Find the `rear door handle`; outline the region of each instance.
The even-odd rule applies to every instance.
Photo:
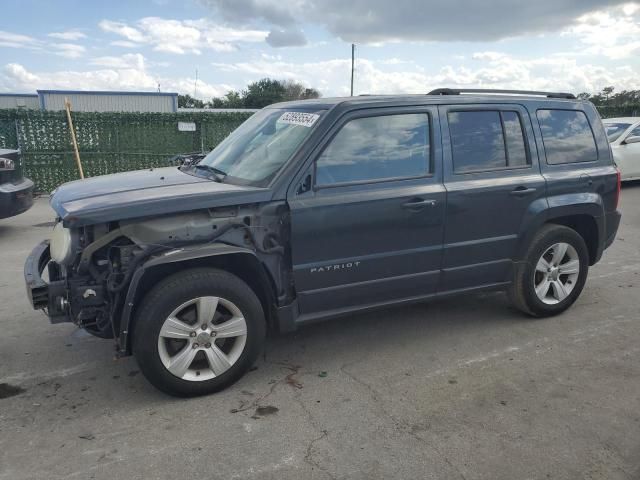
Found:
[[[519,186],[510,192],[510,195],[519,197],[521,196],[525,196],[536,192],[536,188],[528,188],[523,186]]]
[[[430,206],[434,206],[437,204],[436,200],[428,199],[427,200],[423,199],[414,199],[402,204],[402,208],[410,210],[420,210],[426,207]]]

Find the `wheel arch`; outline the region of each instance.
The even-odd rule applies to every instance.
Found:
[[[584,240],[588,250],[589,256],[589,266],[595,264],[599,258],[599,253],[600,237],[598,225],[595,217],[587,214],[576,214],[572,215],[555,217],[548,220],[545,224],[556,224],[565,226],[577,232]]]
[[[276,289],[274,280],[253,251],[247,249],[220,244],[214,244],[187,250],[181,250],[171,251],[164,255],[153,258],[141,266],[133,276],[124,301],[120,318],[118,346],[121,355],[131,355],[131,333],[134,327],[136,310],[144,297],[160,280],[180,271],[198,268],[215,268],[226,271],[237,276],[247,284],[256,294],[262,305],[268,328],[274,324],[275,318],[273,310],[276,300]]]
[[[555,197],[554,201],[549,202],[550,206],[530,219],[524,230],[525,234],[521,235],[517,251],[517,261],[522,261],[531,242],[538,230],[547,224],[556,224],[565,226],[574,230],[585,240],[589,254],[589,264],[592,265],[598,262],[602,254],[605,235],[603,217],[604,213],[602,203],[594,198],[589,198],[587,202],[582,198],[577,198],[573,195]],[[593,194],[581,194],[586,195],[591,196]]]

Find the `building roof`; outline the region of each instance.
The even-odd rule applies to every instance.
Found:
[[[140,92],[132,91],[100,91],[78,90],[37,90],[37,94],[77,94],[100,95],[125,95],[148,96],[168,96],[177,97],[179,93],[171,92],[152,92],[144,91]]]

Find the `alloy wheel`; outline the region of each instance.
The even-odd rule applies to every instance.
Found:
[[[534,275],[534,286],[537,297],[544,303],[550,305],[556,304],[561,302],[568,297],[577,284],[578,278],[580,271],[580,262],[578,254],[575,248],[569,244],[564,242],[560,242],[552,245],[546,250],[539,259],[536,265]]]
[[[207,296],[194,298],[177,307],[165,320],[160,330],[158,341],[158,350],[161,361],[170,373],[179,378],[190,381],[204,381],[220,376],[234,365],[243,352],[247,338],[247,323],[240,309],[232,301],[219,297]]]

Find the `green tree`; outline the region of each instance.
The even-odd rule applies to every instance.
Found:
[[[301,99],[310,99],[319,98],[321,97],[321,93],[319,91],[314,88],[306,88],[303,93],[301,97]]]
[[[178,95],[178,108],[204,108],[205,106],[203,101],[192,97],[187,94],[185,95]]]
[[[213,98],[207,105],[208,107],[213,108],[244,108],[244,100],[240,92],[236,91],[229,91],[224,97],[220,98]]]
[[[284,85],[280,81],[267,78],[264,78],[256,82],[251,83],[243,93],[244,105],[247,108],[262,108],[271,104],[283,101],[285,99],[286,89]]]
[[[614,90],[614,88],[613,86],[609,86],[604,88],[603,87],[602,94],[607,102],[609,101],[610,97]]]
[[[280,81],[285,88],[285,101],[307,99],[316,98],[320,98],[320,92],[313,88],[307,88],[301,83],[290,80]]]
[[[224,101],[226,108],[244,108],[245,104],[244,100],[240,92],[236,91],[230,91],[224,96]]]

